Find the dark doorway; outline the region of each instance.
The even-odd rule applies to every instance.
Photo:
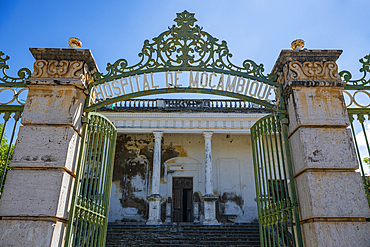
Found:
[[[180,178],[173,178],[173,199],[172,203],[173,211],[173,222],[192,222],[192,212],[193,204],[192,200],[193,188],[193,178],[184,178],[178,177]]]

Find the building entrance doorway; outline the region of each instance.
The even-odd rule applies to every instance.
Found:
[[[192,199],[193,191],[193,178],[179,177],[173,179],[173,194],[172,192],[173,204],[172,202],[173,207],[172,211],[173,215],[172,216],[173,222],[192,222],[192,213],[193,203]]]

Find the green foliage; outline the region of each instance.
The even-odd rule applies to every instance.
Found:
[[[370,176],[365,176],[363,177],[364,179],[364,183],[365,191],[366,191],[369,204],[370,207]],[[367,164],[370,168],[370,157],[365,157],[367,158],[363,158],[365,159],[363,160],[365,164]]]
[[[370,166],[370,157],[365,157],[363,161],[368,165]]]
[[[5,174],[4,175],[3,184],[0,185],[0,197],[3,190],[3,186],[4,184],[5,178],[7,171],[11,169],[9,166],[12,156],[14,148],[14,146],[9,147],[9,144],[7,142],[5,134],[4,134],[2,142],[1,140],[0,151],[0,180],[6,166]],[[0,134],[2,133],[3,129],[3,124],[0,124]],[[6,159],[8,155],[9,148],[10,148],[10,151],[7,164],[6,163]],[[0,181],[1,183],[1,179]]]

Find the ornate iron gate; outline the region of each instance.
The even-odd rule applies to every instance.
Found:
[[[20,95],[21,93],[25,94],[28,89],[25,80],[29,78],[31,74],[30,70],[26,68],[23,68],[18,71],[18,77],[7,76],[6,69],[10,69],[6,62],[11,58],[0,51],[0,69],[1,73],[0,78],[0,94],[1,92],[0,101],[0,199],[2,194],[7,172],[10,168],[9,166],[12,155],[21,117],[23,111],[25,100],[20,99]]]
[[[107,229],[108,219],[109,205],[113,168],[116,140],[116,129],[112,122],[100,114],[96,113],[89,113],[87,117],[83,118],[83,129],[82,138],[76,170],[76,177],[73,190],[71,206],[68,225],[66,235],[65,246],[104,246]]]
[[[368,136],[370,129],[370,80],[367,75],[370,73],[370,54],[359,60],[362,65],[359,70],[362,74],[361,79],[352,79],[352,74],[348,71],[344,70],[339,73],[343,81],[347,82],[345,88],[344,95],[349,99],[346,103],[352,133],[359,164],[359,171],[362,177],[369,206],[370,206],[370,146]],[[365,166],[369,166],[367,172]]]
[[[256,189],[256,195],[260,233],[261,246],[303,246],[297,200],[288,139],[287,132],[288,119],[281,115],[270,114],[261,119],[254,124],[251,129],[252,146]]]
[[[365,165],[370,165],[370,147],[367,134],[367,128],[364,126],[369,126],[370,122],[370,109],[347,109],[351,125],[351,128],[355,146],[356,151],[359,163],[359,172],[361,173],[368,202],[370,207],[370,174],[365,172]],[[359,150],[363,147],[360,146],[366,146],[364,153]],[[361,139],[360,144],[358,139]]]

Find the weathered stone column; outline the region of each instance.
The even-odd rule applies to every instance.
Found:
[[[283,94],[289,117],[289,141],[290,145],[302,227],[304,246],[369,246],[370,240],[370,223],[365,221],[370,214],[360,174],[354,171],[359,167],[350,130],[348,129],[349,121],[343,95],[344,82],[340,79],[336,62],[342,51],[334,50],[283,50],[276,63],[273,72],[278,73],[280,82],[284,85]]]
[[[147,223],[148,224],[160,224],[161,222],[161,207],[160,203],[162,198],[159,193],[160,180],[161,156],[161,141],[163,134],[163,132],[153,132],[154,138],[155,139],[153,159],[153,164],[152,187],[152,191],[151,195],[147,198],[149,201],[149,217]]]
[[[15,169],[9,171],[0,204],[0,214],[3,218],[0,222],[0,246],[62,246],[65,228],[68,221],[68,210],[75,172],[75,163],[78,151],[81,121],[86,94],[86,87],[89,81],[90,73],[98,70],[89,49],[48,49],[34,48],[30,50],[36,60],[31,78],[27,82],[29,91],[21,121],[23,125],[19,131],[11,165]]]
[[[205,219],[203,223],[204,224],[208,225],[212,225],[219,224],[216,218],[216,206],[217,196],[215,196],[213,191],[212,176],[212,152],[211,141],[213,133],[214,132],[203,132],[205,143],[205,195],[201,198],[204,202],[204,213]]]

